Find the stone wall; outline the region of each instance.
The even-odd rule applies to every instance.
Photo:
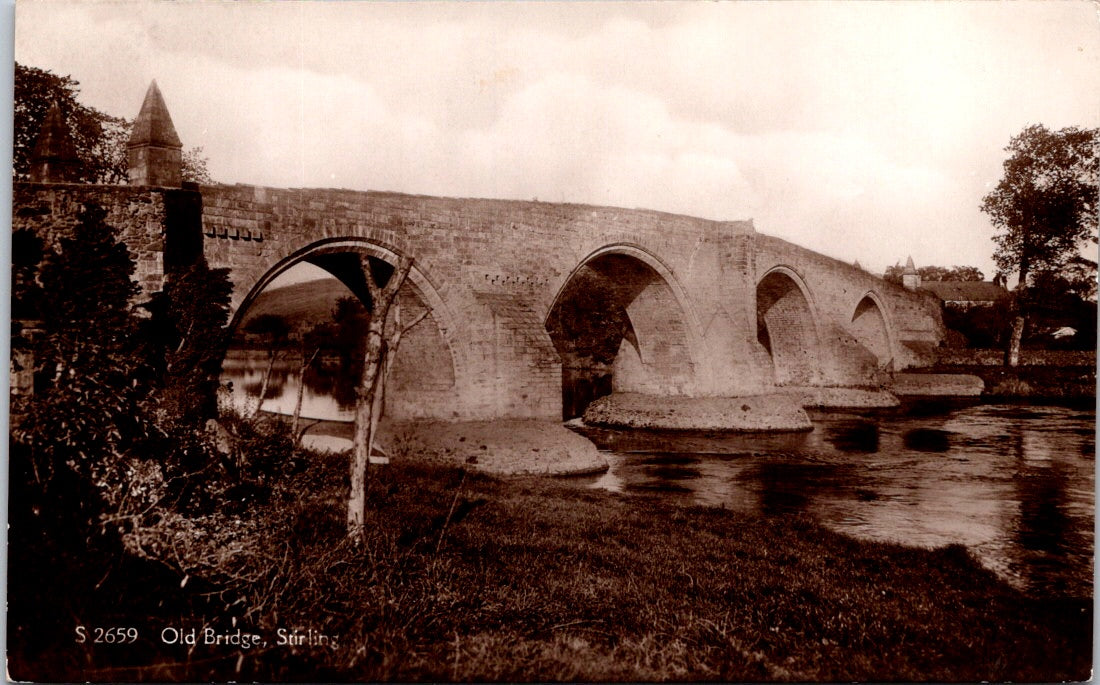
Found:
[[[823,344],[830,349],[831,359],[823,360],[826,365],[835,367],[829,372],[841,377],[848,373],[836,367],[844,365],[859,354],[852,347],[852,342],[879,358],[857,339],[867,335],[866,321],[852,323],[857,318],[857,310],[868,295],[879,309],[885,326],[893,368],[898,370],[931,363],[934,359],[935,348],[943,338],[944,332],[938,301],[926,293],[909,291],[856,267],[777,238],[758,234],[756,238],[756,272],[761,276],[778,267],[785,267],[799,276],[809,293],[810,305],[820,326]],[[831,331],[826,324],[836,326]]]
[[[717,397],[758,394],[774,390],[775,384],[858,385],[873,382],[880,367],[905,368],[918,362],[943,337],[938,304],[927,295],[905,291],[859,269],[754,231],[751,222],[719,222],[652,211],[532,202],[424,197],[391,193],[219,186],[174,190],[153,187],[16,184],[13,229],[30,229],[53,241],[72,228],[85,201],[102,205],[133,253],[145,296],[163,286],[164,272],[203,253],[211,267],[228,267],[234,286],[232,305],[237,316],[279,274],[302,260],[330,268],[362,254],[393,264],[399,254],[415,258],[404,302],[409,313],[427,307],[432,313],[407,339],[397,361],[390,407],[397,415],[454,419],[511,417],[560,418],[562,405],[562,363],[546,329],[547,316],[572,276],[582,268],[609,269],[634,330],[616,366],[616,387],[668,396]],[[777,377],[772,356],[756,338],[761,279],[778,272],[798,286],[779,294],[764,313],[780,348],[803,361]]]
[[[202,199],[196,191],[141,187],[96,185],[15,183],[13,190],[12,231],[29,230],[40,236],[48,247],[55,246],[61,238],[70,235],[77,223],[82,205],[92,202],[106,210],[106,222],[118,231],[120,239],[127,245],[136,264],[135,278],[142,287],[141,298],[145,298],[162,288],[164,280],[166,246],[170,243],[177,246],[174,255],[170,248],[168,262],[184,260],[188,251],[199,249],[191,234],[198,237],[197,208]]]
[[[464,419],[506,415],[557,417],[561,410],[561,365],[544,326],[551,307],[572,273],[584,263],[603,254],[626,254],[645,264],[663,279],[671,296],[652,299],[656,306],[676,305],[695,374],[681,392],[718,394],[766,388],[766,380],[745,356],[739,339],[751,327],[742,304],[724,294],[746,290],[752,260],[738,255],[749,244],[733,245],[733,240],[754,233],[748,222],[721,223],[651,211],[526,202],[421,197],[388,193],[263,188],[248,186],[203,186],[203,227],[208,262],[233,269],[234,307],[240,310],[269,281],[291,265],[330,252],[364,250],[383,260],[402,253],[416,258],[411,285],[430,307],[454,356],[457,400],[454,411]],[[718,267],[720,253],[731,257]]]

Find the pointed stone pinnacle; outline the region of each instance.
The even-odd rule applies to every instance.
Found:
[[[141,109],[134,123],[128,146],[133,147],[143,145],[174,148],[182,148],[182,144],[174,127],[172,120],[160,91],[154,79],[148,89]]]
[[[33,182],[67,182],[74,181],[79,164],[79,160],[74,143],[61,111],[59,104],[55,99],[43,120],[31,157],[30,177]]]

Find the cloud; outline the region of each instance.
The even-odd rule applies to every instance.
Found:
[[[77,3],[22,0],[17,7],[16,60],[80,79],[85,102],[116,115],[134,116],[150,79],[157,78],[185,144],[204,146],[215,179],[281,186],[333,186],[443,195],[522,198],[646,207],[718,219],[754,218],[758,229],[878,269],[910,254],[921,264],[975,263],[988,270],[991,228],[976,207],[999,174],[1004,144],[1026,124],[1100,126],[1100,32],[1088,3]]]

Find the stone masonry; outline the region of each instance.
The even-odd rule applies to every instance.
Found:
[[[782,386],[869,386],[881,383],[889,373],[923,362],[944,334],[937,304],[925,295],[905,290],[857,268],[756,231],[750,221],[719,222],[653,211],[535,202],[429,197],[382,192],[217,185],[183,188],[169,169],[175,157],[161,155],[153,169],[132,171],[135,186],[88,186],[60,183],[16,183],[12,230],[32,230],[53,240],[73,226],[82,202],[102,204],[138,262],[138,277],[146,295],[160,288],[173,267],[203,255],[211,267],[230,269],[234,325],[268,283],[298,262],[309,262],[331,270],[358,293],[346,270],[332,268],[361,253],[391,264],[402,254],[415,259],[405,299],[408,312],[426,307],[432,312],[398,360],[392,407],[396,416],[470,420],[505,418],[561,419],[563,363],[547,330],[547,318],[572,276],[582,268],[595,269],[611,280],[632,327],[613,366],[615,389],[669,397],[727,397],[764,394]],[[154,83],[143,108],[151,145],[174,144],[170,119]],[[151,157],[131,156],[139,167]]]

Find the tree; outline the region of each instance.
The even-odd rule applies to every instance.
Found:
[[[61,517],[92,538],[100,514],[111,498],[120,495],[128,475],[127,449],[148,432],[139,403],[146,388],[138,380],[147,376],[139,349],[138,320],[131,306],[139,288],[131,279],[135,266],[125,245],[118,241],[115,230],[104,222],[105,212],[96,205],[86,204],[71,235],[60,240],[57,249],[46,252],[39,274],[39,333],[33,341],[37,375],[35,392],[30,399],[27,414],[13,434],[26,462],[20,465],[29,478],[26,487],[39,493],[39,497],[71,510]]]
[[[951,267],[931,266],[924,266],[917,269],[922,281],[984,281],[984,273],[974,266],[955,266]],[[904,268],[899,263],[885,269],[884,280],[901,285]]]
[[[203,154],[203,149],[200,145],[199,147],[187,148],[182,152],[182,164],[181,173],[183,181],[209,185],[214,183],[207,167],[208,160]]]
[[[1040,272],[1033,275],[1028,299],[1029,313],[1028,329],[1023,342],[1042,347],[1056,347],[1078,349],[1094,349],[1096,338],[1096,302],[1092,299],[1095,295],[1096,264],[1082,258],[1079,262],[1060,272]],[[1074,329],[1076,334],[1060,339],[1051,336],[1054,332],[1067,327]]]
[[[298,333],[299,366],[298,370],[296,399],[292,417],[291,433],[296,443],[299,439],[299,427],[306,380],[306,373],[321,352],[332,343],[334,331],[334,325],[326,323],[320,323]]]
[[[13,321],[37,319],[43,293],[37,282],[40,265],[45,253],[45,247],[41,238],[31,230],[23,229],[13,231],[11,239],[12,267],[11,314]]]
[[[122,184],[127,182],[129,169],[127,147],[133,121],[110,115],[78,102],[79,82],[68,76],[58,76],[48,71],[16,63],[14,76],[13,141],[13,176],[16,181],[29,181],[32,153],[45,117],[52,103],[56,101],[68,126],[80,163],[76,181],[84,183]],[[212,183],[206,160],[200,148],[186,148],[183,152],[183,180],[204,183]]]
[[[984,281],[984,275],[982,271],[975,267],[969,266],[958,266],[949,270],[948,277],[943,280],[956,281],[961,281],[980,282]]]
[[[412,269],[413,259],[402,255],[387,276],[384,268],[375,268],[370,256],[362,255],[360,260],[371,302],[371,307],[363,353],[363,367],[356,393],[355,426],[351,464],[350,490],[347,519],[349,537],[358,542],[363,542],[365,538],[366,498],[366,474],[378,422],[383,408],[385,380],[403,335],[427,316],[430,310],[425,310],[408,324],[402,324],[399,305],[394,307],[397,295]],[[395,316],[389,316],[392,308]]]
[[[1095,244],[1097,228],[1097,184],[1100,177],[1100,160],[1096,151],[1100,142],[1100,129],[1064,128],[1053,133],[1041,125],[1031,125],[1013,138],[1005,149],[1010,155],[1003,165],[1004,175],[994,190],[983,198],[981,209],[988,214],[996,230],[994,260],[1001,273],[1018,273],[1018,283],[1011,301],[1013,323],[1005,358],[1006,365],[1015,366],[1019,363],[1019,352],[1028,316],[1028,296],[1035,274],[1059,272],[1078,260],[1082,250],[1089,241]]]
[[[41,126],[52,103],[57,102],[67,124],[81,164],[77,180],[88,183],[120,183],[125,181],[127,173],[124,145],[129,134],[129,128],[125,121],[78,103],[79,83],[68,76],[58,76],[48,71],[16,64],[14,76],[13,135],[13,170],[15,181],[29,180],[31,157]],[[114,152],[121,149],[121,157]]]

